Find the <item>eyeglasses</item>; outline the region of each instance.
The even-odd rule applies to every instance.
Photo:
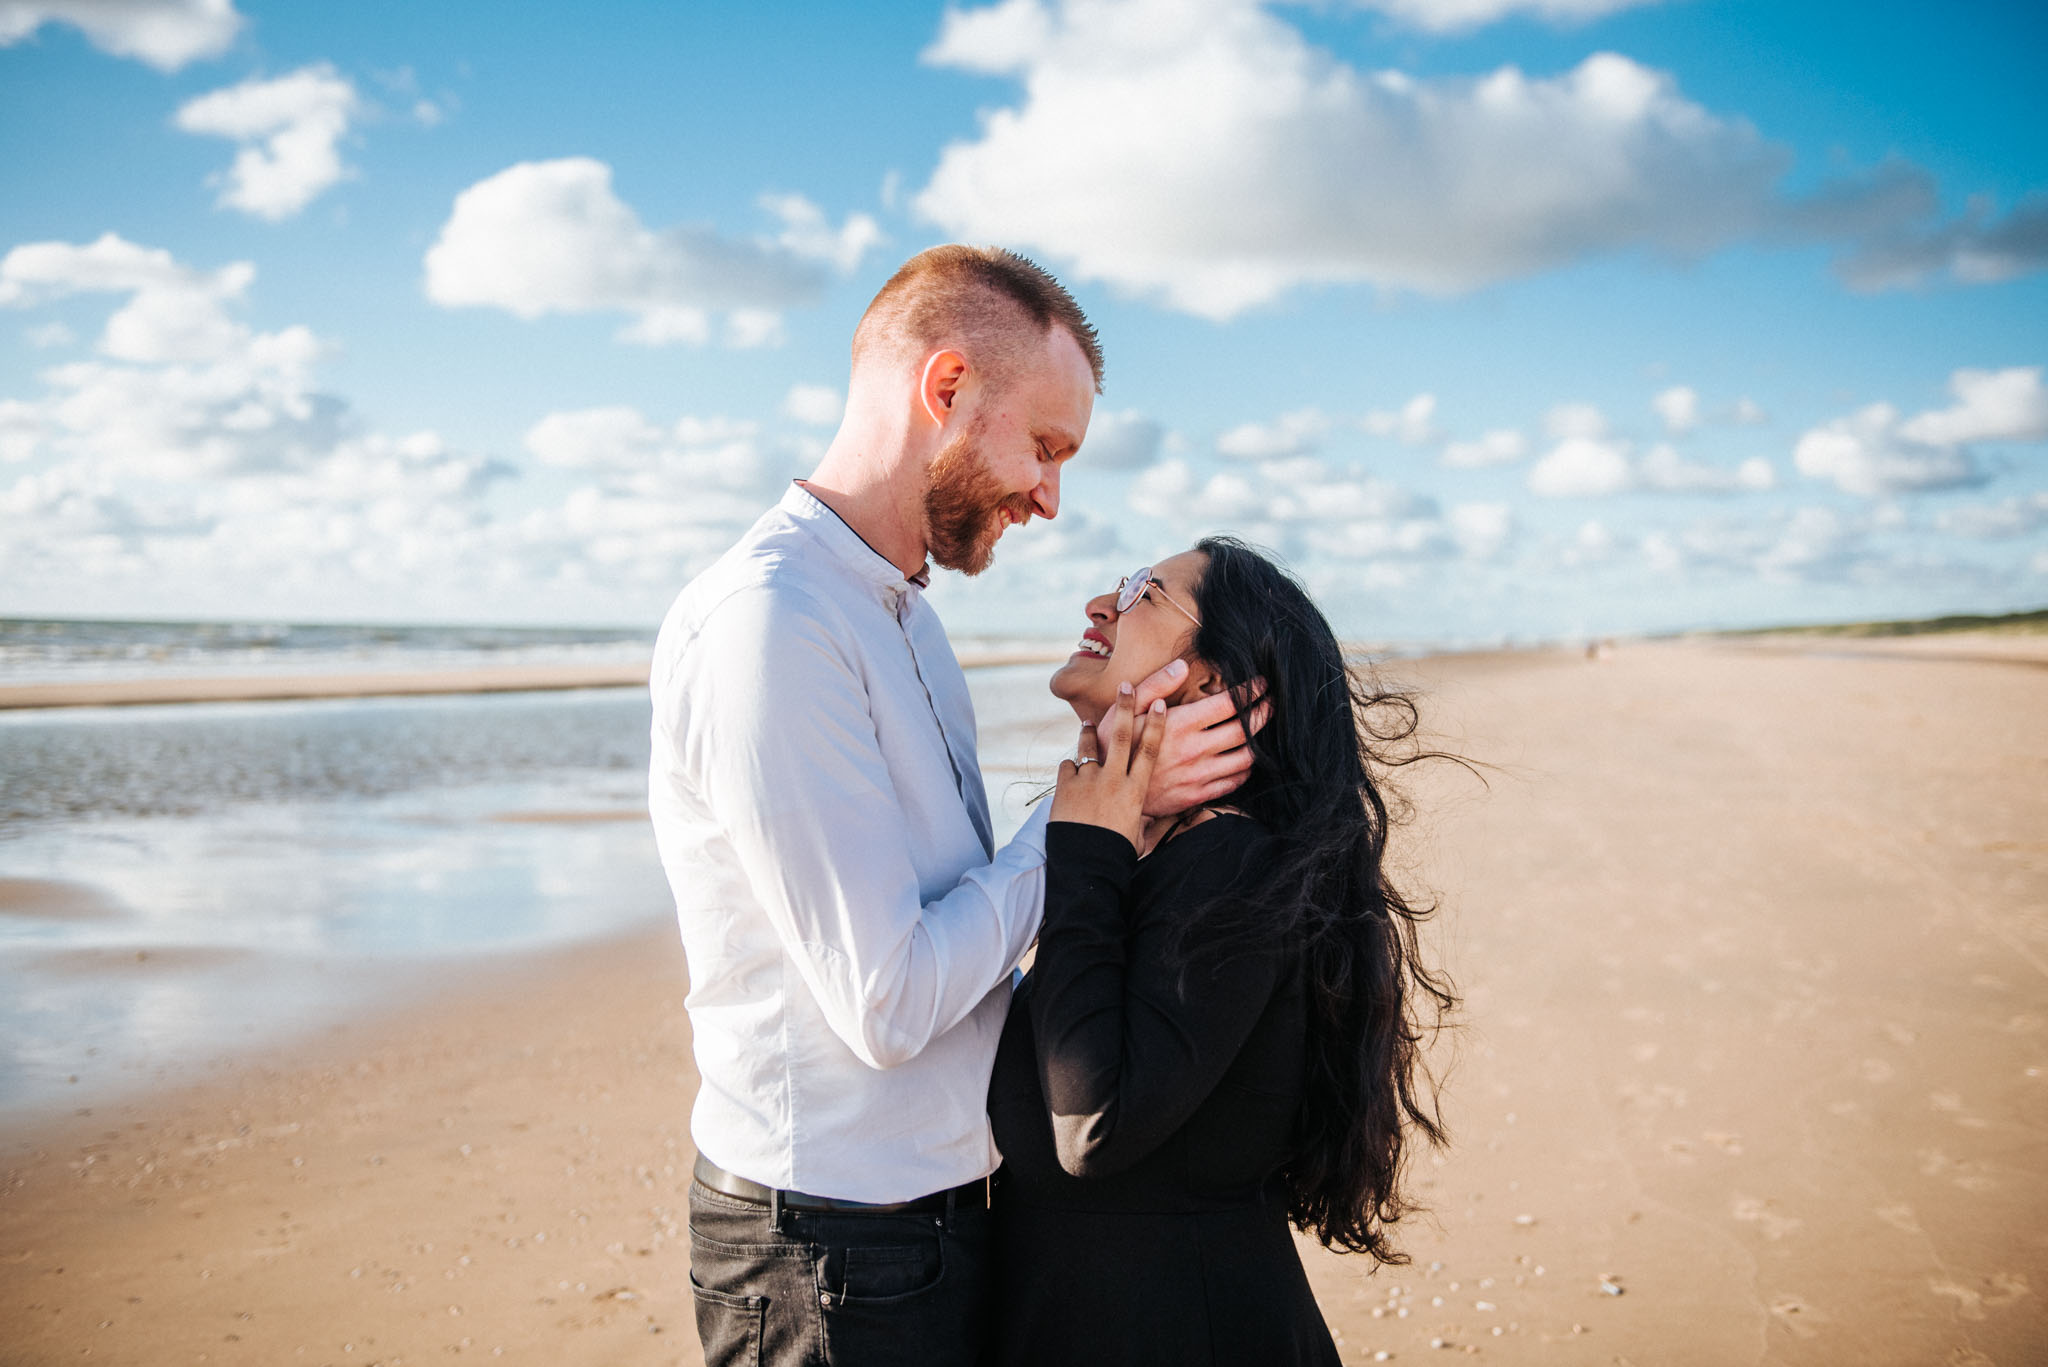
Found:
[[[1195,614],[1172,598],[1152,576],[1152,567],[1146,566],[1120,580],[1117,591],[1116,610],[1120,616],[1129,611],[1149,590],[1156,589],[1161,597],[1199,627],[1202,623]]]

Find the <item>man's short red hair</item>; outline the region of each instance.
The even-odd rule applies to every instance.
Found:
[[[1002,248],[948,244],[921,252],[902,265],[872,300],[855,331],[851,353],[856,368],[866,359],[894,358],[913,365],[933,351],[949,347],[960,351],[993,388],[1001,388],[1055,327],[1067,332],[1086,355],[1098,394],[1102,389],[1103,361],[1098,335],[1073,297],[1057,279],[1030,260]]]

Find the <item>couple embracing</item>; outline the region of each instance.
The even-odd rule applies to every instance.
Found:
[[[698,1091],[692,1118],[691,1282],[707,1364],[1336,1363],[1338,1357],[1305,1279],[1289,1226],[1383,1261],[1404,1202],[1397,1183],[1407,1128],[1440,1137],[1419,1069],[1413,1004],[1449,994],[1416,957],[1415,916],[1381,869],[1389,813],[1373,778],[1380,746],[1413,730],[1407,700],[1361,687],[1323,616],[1289,575],[1240,542],[1210,538],[1087,600],[1081,646],[1051,680],[1084,724],[1054,791],[1004,847],[995,847],[966,681],[924,593],[931,565],[977,574],[1007,527],[1057,513],[1062,468],[1082,447],[1103,368],[1096,334],[1064,287],[1032,263],[1001,250],[943,246],[913,257],[878,294],[855,331],[846,416],[823,461],[676,600],[656,646],[650,807],[687,954]]]

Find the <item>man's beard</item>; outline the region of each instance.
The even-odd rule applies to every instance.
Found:
[[[1020,523],[1033,509],[1027,494],[1005,494],[999,481],[989,472],[976,445],[983,429],[978,422],[941,449],[929,469],[925,494],[926,537],[929,556],[939,566],[974,576],[986,569],[992,560],[994,548],[1007,523],[1000,514],[1007,508]]]

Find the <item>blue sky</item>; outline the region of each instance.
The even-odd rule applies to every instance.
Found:
[[[0,614],[646,623],[830,438],[852,324],[897,261],[937,240],[996,241],[1034,255],[1070,283],[1104,334],[1109,382],[1056,522],[1012,531],[980,580],[944,579],[934,597],[956,632],[1064,631],[1088,592],[1210,530],[1232,530],[1279,549],[1353,636],[1469,640],[2033,607],[2048,601],[2048,18],[2037,5],[1798,5],[1640,0],[1065,0],[961,6],[286,6],[223,0],[25,0],[0,13]]]

